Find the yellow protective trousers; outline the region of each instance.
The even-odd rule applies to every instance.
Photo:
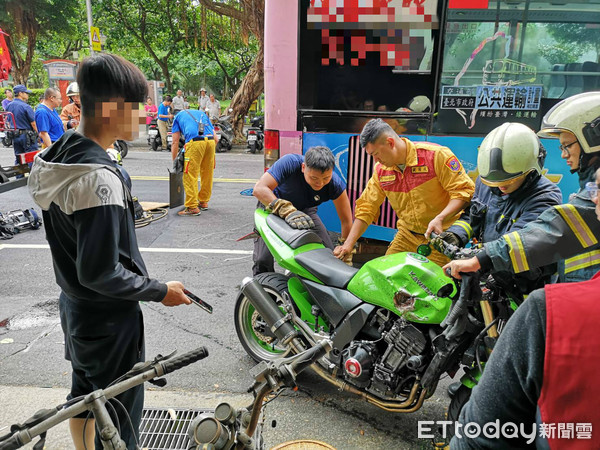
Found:
[[[413,233],[405,228],[399,228],[394,238],[390,243],[386,252],[386,255],[402,252],[416,252],[417,247],[422,244],[427,244],[429,241],[425,239],[424,235]],[[440,266],[447,264],[451,260],[444,255],[440,253],[432,247],[432,251],[428,258],[429,259]]]
[[[204,140],[190,141],[185,145],[185,161],[183,179],[183,183],[185,191],[185,208],[197,208],[199,203],[208,203],[211,197],[212,192],[213,176],[215,164],[215,140]],[[200,176],[200,190],[198,190],[198,179]]]

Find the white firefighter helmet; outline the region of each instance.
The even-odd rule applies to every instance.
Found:
[[[479,174],[483,183],[489,186],[497,187],[525,177],[532,171],[541,174],[546,153],[535,132],[525,125],[518,123],[505,123],[490,132],[483,141],[479,149],[477,164]]]
[[[69,84],[66,90],[66,95],[69,97],[76,95],[79,95],[79,89],[78,84],[77,82],[73,82]]]
[[[572,133],[575,137],[584,153],[594,153],[600,151],[600,91],[595,91],[578,94],[563,100],[550,109],[545,115],[542,121],[542,127],[538,134],[540,137],[551,138],[558,138],[561,133],[567,131]]]
[[[425,113],[431,111],[431,102],[427,96],[423,95],[419,95],[412,98],[409,102],[407,106],[410,111],[418,113]]]

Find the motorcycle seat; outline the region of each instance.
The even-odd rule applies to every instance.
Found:
[[[315,232],[308,230],[300,230],[292,228],[285,222],[285,220],[273,214],[269,214],[266,220],[268,227],[274,232],[287,244],[293,249],[296,249],[304,245],[314,243],[318,243],[323,244],[321,239]]]
[[[359,270],[349,266],[339,259],[335,257],[330,249],[326,248],[321,248],[308,251],[295,256],[295,261],[326,285],[343,289],[345,289],[350,281]]]

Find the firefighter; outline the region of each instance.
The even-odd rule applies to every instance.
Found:
[[[559,281],[568,282],[588,280],[600,267],[600,223],[596,220],[595,207],[585,186],[593,180],[594,174],[600,165],[600,92],[587,92],[565,99],[554,106],[544,117],[540,137],[559,138],[562,157],[579,177],[580,189],[571,196],[569,203],[551,207],[521,230],[512,232],[484,245],[484,249],[476,257],[447,264],[444,268],[450,268],[453,277],[460,278],[459,272],[473,272],[479,269],[520,273],[558,261]]]
[[[71,82],[67,88],[66,94],[69,99],[70,103],[63,108],[60,116],[66,130],[71,128],[75,128],[79,125],[81,113],[81,107],[78,83],[76,82]]]
[[[351,252],[356,241],[377,218],[382,204],[387,197],[398,218],[396,235],[387,250],[386,255],[406,251],[415,251],[419,245],[426,243],[431,232],[441,233],[459,218],[461,212],[471,199],[474,192],[474,184],[456,157],[449,148],[424,142],[415,142],[399,137],[387,123],[380,119],[372,119],[364,127],[360,136],[361,146],[376,162],[372,176],[360,197],[356,202],[354,223],[345,242],[334,249],[334,255],[341,259]],[[430,255],[430,259],[440,265],[444,264],[449,260],[442,254],[436,251]]]
[[[515,123],[506,123],[491,131],[486,137],[479,148],[477,165],[479,173],[476,183],[475,193],[468,210],[446,231],[439,236],[446,242],[463,247],[474,238],[481,243],[491,242],[510,232],[520,230],[528,223],[533,221],[548,208],[559,204],[563,201],[560,189],[542,174],[546,152],[535,132],[523,124]],[[519,294],[526,294],[544,285],[557,268],[552,264],[543,271],[533,270],[518,277],[513,277]],[[506,279],[512,278],[507,274]]]

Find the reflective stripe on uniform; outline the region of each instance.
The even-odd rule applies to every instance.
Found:
[[[473,232],[472,228],[468,222],[461,220],[456,220],[453,225],[455,225],[459,226],[465,230],[466,231],[468,240],[470,240],[473,234]]]
[[[600,250],[594,250],[596,251],[587,252],[565,260],[565,274],[581,269],[596,265],[600,265]]]
[[[503,236],[503,237],[508,244],[510,249],[509,254],[515,273],[519,273],[521,272],[528,271],[529,267],[524,249],[521,239],[517,231]]]
[[[563,204],[555,207],[560,214],[571,229],[581,244],[583,248],[587,248],[598,243],[596,238],[575,207],[570,204]]]

